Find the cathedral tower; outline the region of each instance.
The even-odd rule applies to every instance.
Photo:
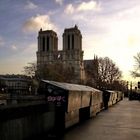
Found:
[[[42,29],[41,28],[38,34],[38,42],[37,61],[37,66],[38,70],[44,68],[49,64],[53,64],[57,65],[58,64],[62,65],[63,68],[67,68],[65,69],[73,74],[72,75],[74,78],[70,81],[68,82],[77,83],[83,83],[84,79],[84,69],[83,60],[82,41],[82,36],[80,31],[76,25],[74,27],[65,29],[63,35],[63,50],[58,50],[58,38],[56,32],[55,32],[51,30],[42,31]],[[42,72],[40,70],[39,72],[40,76]],[[62,74],[63,76],[63,73]]]
[[[41,28],[38,34],[38,44],[37,59],[37,65],[38,67],[44,65],[45,65],[52,62],[54,58],[53,57],[53,53],[58,51],[58,38],[56,32],[55,32],[51,30],[42,31],[42,30]]]
[[[80,31],[77,26],[76,24],[74,27],[70,28],[64,30],[63,37],[63,53],[64,51],[63,58],[63,62],[65,66],[70,68],[73,69],[75,76],[75,82],[78,83],[83,83],[84,79],[84,70],[83,59],[82,42],[82,36]]]
[[[80,31],[77,26],[76,24],[75,27],[71,28],[65,29],[63,35],[63,51],[67,51],[76,50],[78,51],[82,50],[82,36]]]

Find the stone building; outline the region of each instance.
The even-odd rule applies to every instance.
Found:
[[[29,90],[31,86],[31,79],[30,81],[29,77],[24,76],[20,75],[0,75],[0,93],[7,93],[13,95],[11,94],[18,95],[22,95],[29,94]]]
[[[71,81],[69,82],[78,83],[84,83],[85,76],[84,67],[83,55],[82,44],[82,35],[80,31],[76,25],[74,27],[65,29],[63,35],[63,45],[62,50],[58,50],[58,40],[57,33],[52,30],[47,30],[43,31],[41,28],[38,34],[38,42],[37,61],[37,66],[38,70],[39,68],[48,64],[54,64],[59,61],[63,66],[64,67],[72,70],[74,75],[75,75],[75,78]]]

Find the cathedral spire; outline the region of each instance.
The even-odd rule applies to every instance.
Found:
[[[78,27],[76,23],[74,27],[76,29],[78,29]]]

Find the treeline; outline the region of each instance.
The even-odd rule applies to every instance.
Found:
[[[127,89],[127,82],[120,79],[122,78],[122,73],[116,65],[110,58],[106,57],[99,57],[99,59],[96,55],[93,60],[85,60],[84,63],[85,76],[85,80],[77,84],[83,84],[99,89],[106,89],[121,90],[126,91]],[[72,67],[63,67],[63,64],[59,61],[54,64],[48,64],[45,66],[44,66],[37,68],[37,66],[36,62],[28,63],[28,65],[24,67],[24,73],[32,78],[37,80],[42,79],[52,80],[62,82],[67,82],[71,83],[73,82],[76,75],[75,76],[74,68]]]

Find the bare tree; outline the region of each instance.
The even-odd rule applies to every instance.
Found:
[[[43,79],[52,80],[62,82],[73,82],[73,81],[75,77],[75,73],[73,68],[71,67],[64,67],[62,63],[61,62],[57,62],[54,64],[50,64],[39,66],[37,68],[37,66],[36,62],[31,62],[26,66],[25,66],[23,71],[25,75],[29,76],[34,79],[38,80]]]
[[[23,68],[23,71],[25,75],[30,77],[31,79],[31,91],[33,94],[37,94],[37,90],[39,85],[39,81],[42,79],[57,81],[62,82],[68,82],[73,83],[76,76],[75,77],[75,73],[73,67],[64,67],[62,63],[61,62],[57,62],[53,64],[50,64],[37,66],[36,62],[31,62],[27,64],[28,65]],[[0,85],[1,87],[1,83]]]
[[[23,69],[24,74],[28,76],[33,77],[35,76],[35,71],[36,73],[37,67],[36,62],[32,62],[28,63],[28,65],[24,67],[24,71]]]
[[[131,71],[131,75],[136,78],[139,77],[140,77],[140,51],[139,54],[138,52],[136,56],[134,56],[135,62],[134,69],[135,70]]]
[[[39,68],[38,69],[37,71],[40,78],[42,79],[42,78],[44,79],[57,81],[62,82],[72,82],[75,77],[74,69],[71,67],[64,67],[62,63],[58,62],[54,64],[48,64],[43,66]]]
[[[58,81],[63,81],[62,73],[60,72],[62,72],[62,68],[61,64],[48,64],[46,65],[45,65],[38,67],[38,71],[37,69],[38,74],[41,79],[53,80]]]
[[[103,58],[99,58],[99,66],[98,70],[99,76],[101,80],[101,81],[105,81],[106,82],[111,83],[116,80],[117,80],[121,77],[121,73],[119,69],[112,60],[107,57]]]
[[[112,85],[113,87],[114,81],[118,81],[121,77],[121,71],[119,69],[112,60],[107,57],[103,58],[102,57],[98,58],[99,57],[94,57],[94,59],[93,60],[88,62],[89,64],[90,65],[86,65],[85,69],[86,71],[87,81],[87,85],[94,86],[92,87],[99,88],[111,88]]]

